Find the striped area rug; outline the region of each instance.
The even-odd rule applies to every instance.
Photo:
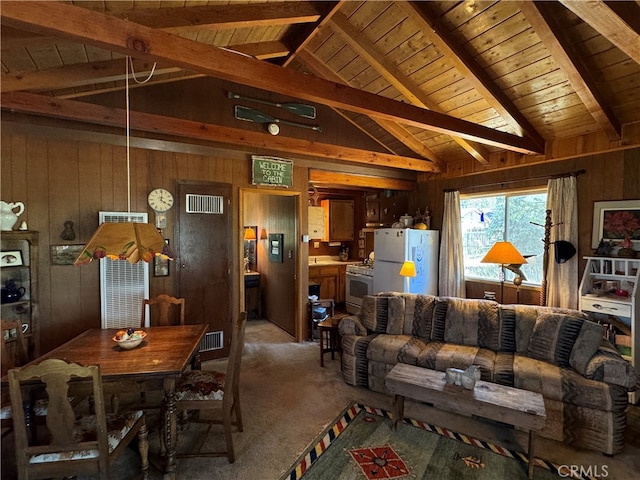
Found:
[[[526,453],[515,451],[443,428],[408,418],[403,419],[396,431],[391,430],[393,413],[356,403],[348,406],[332,424],[328,426],[283,475],[280,480],[312,480],[329,479],[333,480],[414,479],[438,478],[443,480],[460,478],[471,479],[527,479],[528,459]],[[535,480],[566,478],[577,478],[585,480],[595,480],[595,477],[569,471],[566,467],[536,457],[534,475]]]

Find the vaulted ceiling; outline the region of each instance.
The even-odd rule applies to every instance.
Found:
[[[288,137],[284,128],[277,140],[264,131],[249,131],[242,125],[202,125],[202,121],[171,118],[139,112],[131,112],[132,127],[153,132],[251,147],[271,142],[276,151],[415,172],[450,175],[454,172],[488,170],[505,163],[552,161],[558,154],[558,145],[572,140],[584,152],[638,145],[640,114],[640,3],[636,1],[441,1],[419,2],[348,1],[328,2],[290,1],[106,1],[2,2],[0,9],[2,20],[2,108],[6,111],[28,113],[104,125],[122,125],[124,111],[83,102],[87,96],[124,88],[123,56],[134,58],[137,77],[145,77],[157,61],[152,79],[140,88],[208,76],[276,93],[291,103],[326,105],[375,142],[376,147],[367,149]]]

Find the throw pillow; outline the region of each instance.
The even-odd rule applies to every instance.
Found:
[[[603,327],[595,322],[586,320],[582,322],[582,326],[578,336],[574,344],[569,360],[570,364],[575,370],[584,375],[586,373],[588,363],[597,352],[602,342],[603,336]]]
[[[561,367],[569,367],[571,354],[576,340],[580,333],[584,320],[566,315],[553,313],[547,313],[538,315],[529,343],[528,352],[528,356],[535,359],[545,361]]]

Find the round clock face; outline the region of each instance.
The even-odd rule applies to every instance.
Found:
[[[148,196],[148,204],[154,211],[159,212],[165,212],[172,208],[174,201],[173,195],[165,189],[159,188],[150,192]]]

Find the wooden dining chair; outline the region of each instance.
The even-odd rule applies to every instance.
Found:
[[[185,325],[185,302],[184,298],[178,298],[165,294],[161,294],[151,299],[144,299],[143,303],[141,323],[141,328],[145,328],[147,307],[149,307],[149,326]]]
[[[1,376],[5,376],[9,369],[25,365],[28,361],[28,348],[27,343],[22,331],[22,323],[19,321],[14,321],[0,320],[1,333],[3,337],[0,344],[1,352]],[[13,431],[13,418],[8,389],[3,388],[1,392],[0,418],[1,436],[3,438],[8,435]]]
[[[18,475],[18,479],[58,477],[98,472],[101,480],[110,479],[110,467],[114,459],[122,453],[130,442],[137,436],[141,462],[141,472],[144,479],[148,478],[148,438],[144,412],[140,410],[119,414],[106,414],[102,382],[99,366],[84,366],[59,359],[47,359],[38,364],[9,370],[8,374],[9,386],[14,418],[15,455]],[[46,431],[38,430],[36,438],[29,441],[22,405],[27,398],[25,394],[34,383],[44,383],[48,397],[48,412],[46,416]],[[68,391],[71,379],[87,381],[94,400],[93,413],[84,405],[75,405],[69,400]]]
[[[177,458],[208,457],[227,456],[229,463],[235,462],[235,456],[232,435],[232,425],[236,425],[239,431],[243,431],[239,392],[239,380],[245,329],[247,317],[247,312],[241,312],[233,324],[229,357],[225,373],[202,370],[189,370],[179,380],[176,386],[176,407],[180,410],[196,410],[196,415],[190,418],[189,422],[204,423],[209,423],[208,434],[213,424],[222,424],[227,451],[203,451],[184,453],[178,453]],[[202,411],[208,412],[203,416],[198,415]]]

